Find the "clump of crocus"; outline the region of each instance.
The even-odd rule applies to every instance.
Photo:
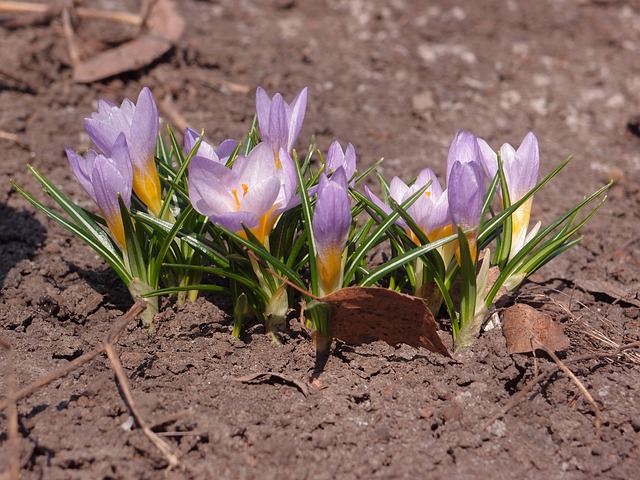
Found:
[[[217,150],[201,143],[189,166],[189,197],[196,211],[210,218],[212,222],[248,241],[252,251],[270,252],[270,236],[282,214],[300,203],[297,193],[298,185],[296,170],[291,154],[294,143],[301,129],[306,107],[307,91],[303,89],[289,106],[278,93],[271,100],[262,88],[258,88],[256,99],[257,115],[261,141],[245,155],[238,155],[230,167],[226,167],[226,159],[219,157],[231,155],[238,145],[224,142]],[[270,270],[250,255],[249,261],[253,268],[256,288],[263,292],[259,295],[243,291],[233,299],[236,306],[245,304],[247,295],[252,295],[257,300],[269,332],[274,333],[284,327],[286,315],[289,307],[287,285],[271,274]],[[193,148],[199,136],[188,130],[185,144]],[[255,239],[260,245],[253,245]]]
[[[357,183],[376,171],[377,163],[361,173],[357,172],[355,147],[333,142],[316,170],[313,142],[300,162],[294,146],[303,124],[307,100],[306,87],[288,104],[278,92],[271,99],[260,86],[256,93],[256,120],[243,143],[227,139],[216,148],[200,138],[204,134],[186,128],[183,151],[169,128],[169,147],[159,135],[158,111],[149,88],[142,89],[136,103],[124,99],[120,107],[103,100],[84,125],[97,148],[82,156],[71,149],[66,150],[73,173],[96,205],[100,215],[82,209],[33,168],[32,173],[63,210],[63,215],[49,208],[14,183],[15,188],[36,207],[86,242],[112,266],[135,298],[144,297],[148,304],[145,320],[150,327],[158,307],[157,294],[178,293],[178,302],[201,289],[230,292],[234,305],[234,335],[239,335],[243,318],[258,314],[271,334],[285,327],[292,286],[307,300],[305,311],[317,331],[316,346],[323,351],[331,342],[330,322],[335,298],[352,294],[352,290],[335,293],[343,287],[382,285],[399,292],[410,290],[425,299],[436,315],[444,304],[449,315],[456,350],[475,340],[498,292],[515,289],[527,276],[580,240],[573,237],[603,202],[579,219],[580,210],[609,187],[602,187],[541,231],[539,223],[528,232],[532,196],[568,163],[568,159],[538,183],[539,153],[537,138],[530,132],[517,150],[505,143],[496,154],[484,141],[461,129],[455,134],[447,159],[445,189],[431,169],[424,168],[413,182],[406,183],[396,176],[388,183],[377,173],[386,196],[384,203],[365,186],[365,195],[356,190]],[[369,263],[370,253],[387,241],[392,255],[373,267]],[[200,285],[203,273],[225,277],[228,281]],[[494,213],[488,193],[497,192],[502,202],[502,211]],[[489,283],[489,269],[498,272],[495,283]],[[371,217],[363,221],[354,217],[365,210]]]
[[[159,119],[157,107],[151,91],[145,87],[141,91],[135,104],[130,99],[125,99],[119,107],[105,100],[99,100],[97,112],[92,113],[91,118],[85,118],[85,127],[92,141],[104,155],[110,156],[117,137],[122,133],[126,138],[133,169],[133,190],[138,197],[149,209],[154,215],[159,216],[162,205],[162,194],[160,182],[154,156],[159,130]]]

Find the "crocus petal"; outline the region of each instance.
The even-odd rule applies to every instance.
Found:
[[[276,174],[275,156],[273,151],[267,143],[261,142],[252,149],[246,158],[238,158],[232,168],[235,175],[248,185],[254,184],[266,178]]]
[[[482,174],[480,165],[476,162],[455,162],[452,166],[448,186],[448,198],[450,211],[454,224],[461,226],[464,230],[475,228],[479,224],[485,197],[485,192],[484,179]]]
[[[511,179],[514,185],[513,189],[518,197],[520,198],[530,191],[536,184],[538,180],[539,170],[539,148],[537,139],[533,132],[529,132],[525,137],[522,142],[516,153],[517,163],[512,168],[510,173]]]
[[[256,109],[258,120],[258,126],[260,133],[261,138],[264,140],[268,133],[269,118],[271,106],[271,99],[263,88],[259,86],[256,91]]]
[[[126,250],[126,240],[118,197],[119,194],[127,204],[126,199],[131,197],[131,184],[126,181],[112,159],[106,157],[102,155],[97,155],[94,165],[92,176],[92,181],[96,197],[96,202],[112,234],[122,249]]]
[[[109,155],[116,138],[121,131],[110,125],[102,122],[94,118],[85,118],[84,122],[85,128],[91,140],[102,153],[106,155]]]
[[[97,113],[104,116],[108,116],[108,115],[112,108],[117,106],[115,104],[107,100],[102,99],[98,99],[98,111]]]
[[[415,185],[421,188],[430,182],[430,185],[427,189],[428,195],[426,195],[432,199],[440,198],[443,193],[442,187],[435,173],[429,168],[424,168],[419,174],[416,180]]]
[[[306,112],[307,98],[308,91],[306,86],[286,108],[286,118],[288,129],[288,137],[286,145],[286,150],[290,152],[301,130]]]
[[[226,164],[226,161],[234,150],[238,142],[230,139],[224,141],[221,145],[218,150],[214,149],[210,144],[203,140],[200,144],[198,149],[194,156],[198,156],[206,158],[218,163]],[[200,136],[195,130],[186,127],[184,135],[184,145],[186,153],[188,154],[192,151]]]
[[[232,139],[226,139],[221,143],[215,152],[218,157],[222,163],[226,163],[226,162],[234,151],[238,145],[239,141]]]
[[[343,151],[339,141],[333,141],[329,148],[326,159],[326,163],[327,175],[337,170],[338,168],[343,167],[347,176],[350,181],[350,185],[352,188],[355,184],[353,179],[356,169],[356,154],[355,149],[351,143],[348,144],[345,151]]]
[[[366,196],[372,202],[386,214],[390,215],[393,211],[390,206],[385,203],[372,192],[366,184],[364,188]]]
[[[448,185],[451,170],[454,163],[457,162],[463,163],[474,162],[479,162],[479,156],[480,154],[477,139],[473,134],[464,130],[459,130],[455,135],[449,151],[447,162],[447,172],[446,179]]]
[[[400,204],[406,199],[409,188],[399,177],[395,176],[392,179],[389,185],[389,193],[391,197],[399,204]]]
[[[222,165],[207,158],[195,156],[191,161],[189,167],[189,194],[190,200],[196,210],[200,213],[206,216],[220,215],[224,212],[232,211],[236,211],[238,207],[236,200],[232,195],[231,190],[235,184],[237,177],[231,170]]]
[[[260,218],[253,213],[241,211],[242,212],[227,212],[210,218],[214,223],[218,224],[231,231],[244,236],[244,231],[243,226],[251,230],[255,229],[259,224]]]
[[[280,176],[282,188],[276,202],[279,206],[279,208],[288,209],[300,204],[300,196],[296,192],[298,187],[298,183],[296,169],[294,162],[288,152],[281,148],[278,156],[281,168],[278,172]],[[308,189],[309,196],[315,192],[315,186]]]
[[[127,187],[124,191],[119,191],[127,208],[130,208],[132,186],[134,177],[133,174],[133,169],[127,142],[123,133],[118,135],[118,136],[113,146],[110,158],[111,158],[113,164],[120,173],[124,182]]]
[[[157,107],[151,91],[145,86],[139,94],[133,115],[132,122],[130,128],[129,145],[131,157],[134,165],[139,164],[141,168],[146,168],[148,160],[153,158],[159,130],[159,119]]]
[[[481,163],[485,174],[489,181],[492,181],[498,171],[497,153],[491,148],[485,140],[479,138],[477,139],[479,150]]]
[[[97,202],[93,186],[91,182],[91,176],[93,169],[93,167],[97,153],[93,150],[89,150],[87,153],[86,158],[84,158],[72,149],[67,147],[65,151],[73,172],[79,182],[93,201]]]
[[[268,213],[273,207],[274,203],[277,198],[280,191],[280,180],[276,174],[259,182],[250,185],[240,200],[240,207],[242,211],[248,211],[261,218]]]
[[[286,108],[284,100],[281,94],[276,93],[271,102],[271,107],[269,115],[269,123],[265,140],[269,143],[274,150],[279,150],[280,147],[288,147],[288,134]]]
[[[431,233],[448,225],[452,222],[450,212],[447,192],[443,192],[443,194],[435,200],[432,200],[433,204],[431,211],[427,219],[427,222],[425,226],[426,233],[430,240],[433,241],[432,234]]]

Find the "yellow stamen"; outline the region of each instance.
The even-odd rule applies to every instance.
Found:
[[[237,189],[234,189],[231,191],[236,203],[237,208],[239,211],[241,203],[239,198]],[[247,184],[242,184],[243,194],[243,198],[247,193],[249,188]]]

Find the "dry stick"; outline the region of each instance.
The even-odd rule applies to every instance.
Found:
[[[305,383],[301,381],[275,372],[266,371],[247,375],[246,376],[233,378],[233,380],[243,383],[249,383],[255,381],[260,381],[265,380],[267,381],[272,378],[278,379],[284,383],[289,384],[294,386],[302,393],[304,397],[308,397],[309,393],[309,389]]]
[[[538,375],[513,396],[505,406],[497,413],[486,421],[483,426],[483,430],[487,428],[497,420],[502,417],[518,403],[537,385],[549,378],[560,370],[559,366],[555,365],[554,367],[545,372]],[[613,352],[604,352],[584,355],[565,360],[565,364],[590,360],[605,359],[614,359],[630,348],[640,348],[640,340],[620,347]]]
[[[9,449],[10,466],[9,473],[9,478],[13,480],[20,480],[20,441],[18,425],[18,416],[15,373],[14,368],[14,350],[11,344],[0,335],[0,346],[7,351],[6,368],[6,394],[8,406],[7,418],[8,422],[7,430],[7,434]]]
[[[76,38],[71,21],[71,17],[69,12],[69,8],[65,6],[62,10],[61,16],[64,35],[66,40],[71,63],[74,68],[78,66],[81,62],[80,50]]]
[[[137,423],[142,429],[145,434],[153,444],[157,448],[161,451],[169,463],[171,468],[180,464],[179,457],[172,451],[171,447],[154,432],[151,429],[148,423],[144,420],[136,406],[130,390],[128,380],[118,357],[115,353],[111,342],[108,339],[104,344],[104,349],[110,361],[115,373],[128,406]]]
[[[18,135],[13,133],[8,132],[3,130],[0,130],[0,139],[11,141],[16,143],[18,139]]]
[[[67,375],[104,352],[104,346],[101,345],[77,358],[60,368],[33,382],[16,393],[16,401],[23,399],[42,387],[50,383]],[[140,299],[134,304],[127,313],[123,315],[111,329],[107,338],[109,342],[115,342],[129,323],[146,308],[146,303],[144,299]],[[8,400],[0,402],[0,412],[9,406]]]
[[[571,379],[587,400],[592,405],[595,419],[595,436],[599,438],[601,426],[601,419],[600,410],[596,402],[582,383],[573,373],[555,354],[552,350],[547,348],[543,343],[534,338],[533,338],[532,342],[545,351],[554,361],[563,372]]]
[[[102,20],[110,21],[127,24],[135,26],[141,26],[144,21],[143,17],[137,14],[126,12],[114,12],[81,7],[76,7],[73,12],[80,18]],[[48,4],[36,3],[30,3],[14,1],[0,1],[0,13],[46,13],[50,11],[53,6]]]

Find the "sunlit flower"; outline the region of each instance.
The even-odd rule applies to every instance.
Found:
[[[424,194],[417,199],[407,210],[416,225],[427,237],[430,242],[436,241],[452,234],[451,218],[449,212],[447,192],[443,190],[439,181],[433,171],[427,168],[421,171],[413,185],[409,186],[397,177],[392,178],[389,188],[391,197],[396,203],[401,204],[431,181]],[[387,214],[391,213],[392,209],[378,198],[365,185],[365,192],[370,200],[372,201]],[[404,220],[400,219],[396,222],[403,228],[416,245],[420,245],[417,235],[412,231]],[[446,265],[454,254],[448,245],[444,245],[439,251]]]
[[[276,221],[281,213],[295,205],[300,199],[295,195],[297,184],[294,162],[287,152],[279,149],[280,168],[276,168],[276,159],[270,146],[265,143],[261,143],[252,149],[247,157],[238,156],[232,168],[228,168],[214,159],[196,156],[191,161],[189,168],[189,193],[191,202],[197,211],[207,216],[214,222],[234,232],[244,235],[243,225],[251,231],[261,242],[265,243]]]
[[[284,149],[289,155],[302,127],[306,111],[307,97],[307,91],[306,87],[298,94],[290,104],[286,103],[280,93],[276,93],[271,100],[263,87],[258,87],[256,94],[256,107],[260,134],[262,141],[267,143],[275,153],[277,162],[280,149]]]
[[[354,175],[356,171],[356,154],[355,149],[351,143],[348,144],[345,151],[343,151],[339,141],[334,141],[330,146],[325,160],[326,164],[326,173],[330,175],[341,167],[344,168],[345,173],[351,187],[354,187]]]
[[[155,215],[159,214],[162,203],[160,182],[154,159],[155,148],[159,130],[159,120],[157,107],[151,92],[146,86],[140,93],[136,104],[126,98],[119,107],[103,99],[98,102],[98,112],[92,113],[91,118],[85,118],[85,127],[92,141],[105,156],[110,156],[117,137],[121,132],[125,135],[133,168],[133,191],[151,211]]]
[[[66,153],[73,172],[80,183],[98,207],[114,238],[123,250],[126,250],[126,240],[118,197],[119,195],[126,206],[130,207],[133,177],[132,165],[124,134],[120,134],[112,147],[109,158],[90,149],[84,158],[68,147]]]
[[[537,184],[539,169],[539,148],[537,139],[533,132],[529,132],[525,137],[517,150],[509,144],[505,143],[499,148],[510,201],[512,205],[523,197]],[[531,208],[533,197],[529,197],[512,215],[512,235],[510,257],[514,256],[526,243]],[[483,140],[478,138],[478,144],[480,149],[482,164],[487,177],[492,181],[498,171],[497,153]],[[502,199],[501,190],[498,187],[498,194]]]
[[[329,179],[324,173],[320,177],[317,193],[317,199],[312,222],[312,226],[317,249],[317,261],[319,277],[320,296],[327,295],[340,288],[343,278],[343,256],[352,220],[347,178],[344,168],[339,167]]]
[[[450,211],[453,223],[456,227],[460,227],[464,231],[468,231],[466,235],[472,260],[475,261],[477,256],[477,242],[478,228],[481,218],[486,192],[483,174],[479,162],[471,161],[465,162],[455,161],[451,167],[447,191]],[[456,250],[456,258],[460,264],[459,246]]]
[[[446,181],[448,186],[452,167],[456,162],[465,163],[471,162],[476,163],[480,163],[480,154],[477,139],[472,133],[464,130],[458,130],[455,135],[449,150],[447,161]]]
[[[195,156],[204,157],[226,165],[231,155],[238,145],[238,141],[231,139],[226,139],[216,148],[215,148],[203,140],[200,144]],[[191,152],[198,140],[200,136],[194,129],[186,128],[184,135],[184,144],[187,154]]]

